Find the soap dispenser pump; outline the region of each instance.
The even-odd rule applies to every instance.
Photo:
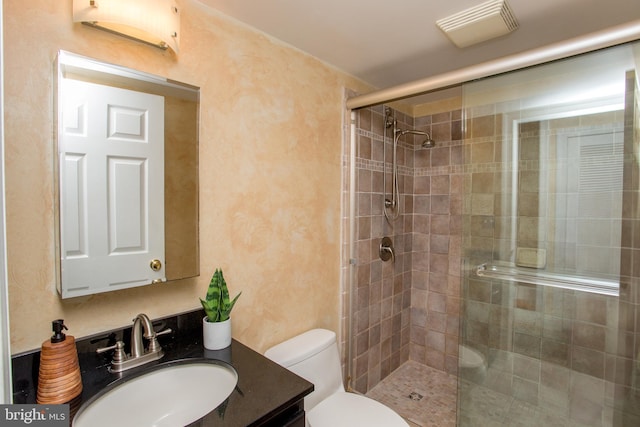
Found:
[[[40,404],[57,404],[68,403],[82,392],[82,383],[75,340],[73,336],[65,335],[63,331],[68,329],[64,323],[63,318],[52,321],[53,334],[50,339],[43,342],[41,348],[37,395],[35,400]]]
[[[58,343],[63,341],[66,339],[66,335],[61,331],[69,329],[64,324],[64,319],[59,319],[52,321],[52,328],[54,333],[50,339],[51,343]]]

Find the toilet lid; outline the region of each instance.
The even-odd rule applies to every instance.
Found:
[[[308,425],[312,427],[408,427],[410,426],[395,412],[386,406],[374,400],[358,394],[346,392],[336,392],[306,413]]]

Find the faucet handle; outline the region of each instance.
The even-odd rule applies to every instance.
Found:
[[[126,360],[126,354],[124,350],[124,343],[121,341],[117,341],[114,345],[96,349],[96,353],[100,354],[110,350],[115,350],[113,356],[112,363],[120,363]]]
[[[172,329],[170,327],[159,332],[154,332],[152,336],[151,337],[147,337],[150,341],[148,351],[149,353],[162,351],[162,349],[157,339],[158,336],[164,335],[172,333]]]
[[[156,332],[155,335],[157,337],[162,335],[166,335],[171,333],[173,332],[171,328],[167,328],[159,332]]]

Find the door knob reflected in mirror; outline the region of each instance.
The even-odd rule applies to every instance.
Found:
[[[154,271],[160,271],[161,267],[162,269],[162,264],[160,260],[156,259],[155,259],[150,262],[150,268]]]

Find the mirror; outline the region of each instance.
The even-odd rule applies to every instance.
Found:
[[[55,75],[56,147],[58,158],[56,165],[56,187],[57,287],[62,298],[67,298],[172,281],[199,275],[198,172],[198,140],[199,88],[142,72],[66,52],[60,51],[57,58]]]

